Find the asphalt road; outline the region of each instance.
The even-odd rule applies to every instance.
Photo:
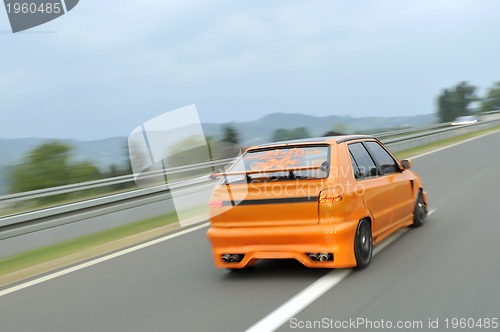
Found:
[[[446,330],[445,319],[449,319],[449,331],[453,318],[500,318],[500,188],[500,156],[499,152],[500,132],[415,159],[413,169],[423,176],[433,213],[422,228],[409,230],[377,254],[368,269],[353,272],[303,310],[286,321],[279,329],[287,331],[313,320],[345,321],[363,319],[373,322],[422,321],[423,328],[401,330],[437,330],[428,328],[429,319],[434,322],[439,318],[439,330]],[[308,269],[293,261],[263,261],[246,273],[232,273],[214,268],[204,229],[193,232],[0,297],[0,331],[200,331],[243,331],[251,327],[314,282],[331,271],[327,270]],[[359,325],[356,330],[371,330]],[[495,329],[475,328],[468,331]]]

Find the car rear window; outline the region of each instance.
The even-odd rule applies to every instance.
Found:
[[[325,145],[319,146],[309,146],[291,146],[275,147],[248,151],[232,166],[228,172],[236,172],[251,171],[242,178],[242,176],[232,176],[228,177],[230,182],[241,181],[252,182],[290,180],[315,179],[327,178],[330,167],[330,147]],[[301,170],[295,170],[302,167],[312,167],[315,169]],[[271,170],[277,170],[274,172],[268,172]]]

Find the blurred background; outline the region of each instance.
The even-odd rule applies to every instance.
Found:
[[[459,116],[500,109],[500,78],[494,69],[499,63],[499,44],[494,42],[500,23],[497,18],[500,7],[498,1],[446,1],[434,2],[412,1],[344,2],[320,1],[240,2],[218,1],[163,1],[147,0],[98,3],[84,1],[68,14],[44,25],[16,34],[10,33],[6,12],[0,11],[2,55],[0,66],[0,195],[122,175],[131,173],[125,137],[138,125],[160,114],[185,105],[196,104],[207,140],[231,142],[243,147],[270,141],[322,135],[330,130],[336,133],[373,133],[454,120]]]
[[[338,134],[377,134],[400,159],[500,130],[500,44],[498,40],[500,4],[499,0],[379,1],[284,0],[276,1],[182,0],[83,1],[59,19],[13,35],[6,12],[0,8],[0,316],[2,331],[175,330],[240,330],[248,328],[330,271],[306,269],[297,262],[268,262],[248,276],[214,269],[206,234],[208,198],[215,183],[207,174],[225,167],[246,147],[268,142]],[[427,320],[436,317],[492,317],[498,314],[498,252],[496,248],[498,206],[498,134],[417,160],[413,168],[422,175],[434,211],[427,226],[406,233],[403,240],[390,244],[367,271],[352,274],[333,295],[323,297],[303,313],[305,318],[333,315],[346,318],[360,317]],[[174,142],[157,131],[156,139],[172,148],[158,164],[159,178],[145,187],[138,186],[129,155],[135,154],[128,137],[135,132],[143,146],[144,123],[187,105],[195,105],[203,133]],[[4,286],[170,234],[185,225],[196,225],[193,232],[139,252],[8,297]],[[180,224],[179,206],[187,207]],[[152,156],[151,149],[144,149],[144,160]],[[175,118],[162,124],[176,127]]]

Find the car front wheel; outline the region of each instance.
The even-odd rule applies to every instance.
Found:
[[[422,196],[422,193],[419,193],[417,199],[416,204],[414,210],[414,214],[413,225],[414,227],[418,227],[424,224],[426,218],[428,213],[427,211],[427,207]]]

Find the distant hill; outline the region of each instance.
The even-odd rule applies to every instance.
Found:
[[[299,127],[307,127],[312,136],[321,136],[325,133],[333,129],[336,125],[340,125],[346,128],[348,133],[359,132],[364,130],[369,131],[376,129],[403,127],[411,127],[422,126],[432,124],[437,122],[437,117],[433,114],[399,117],[367,117],[357,118],[349,116],[335,116],[319,117],[301,114],[273,113],[255,121],[245,122],[236,122],[232,123],[240,135],[242,146],[266,143],[270,141],[275,130],[279,128],[288,129],[293,129]],[[203,125],[205,135],[221,138],[224,124],[207,123]]]
[[[299,127],[306,127],[313,136],[320,136],[340,125],[347,129],[347,133],[358,132],[365,130],[372,132],[376,129],[421,126],[436,123],[437,119],[434,114],[400,117],[369,117],[357,118],[349,116],[336,116],[318,117],[301,114],[273,113],[254,121],[230,123],[239,133],[242,147],[269,142],[275,130],[279,128],[292,129]],[[74,161],[91,161],[104,172],[113,164],[123,168],[128,161],[127,137],[115,137],[106,139],[93,141],[59,140],[73,146]],[[24,139],[0,139],[0,195],[6,193],[7,173],[8,168],[21,162],[25,155],[32,149],[49,140],[36,138],[26,138]],[[223,128],[226,124],[212,123],[205,123],[203,127],[205,135],[221,139]]]

